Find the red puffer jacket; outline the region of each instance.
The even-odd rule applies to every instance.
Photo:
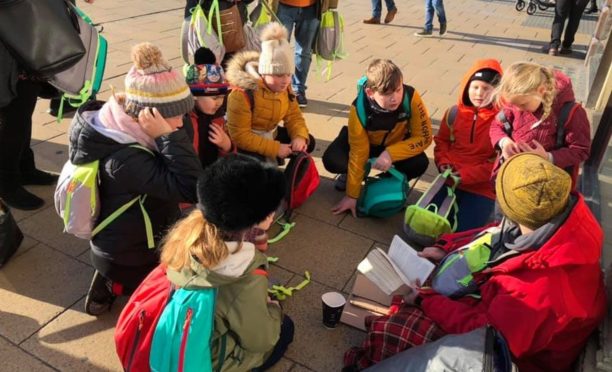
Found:
[[[473,106],[468,96],[468,91],[470,79],[477,71],[485,69],[492,69],[502,74],[502,69],[498,61],[494,59],[478,60],[465,75],[460,86],[457,107],[457,115],[454,123],[451,123],[454,141],[451,141],[451,134],[446,115],[442,120],[438,134],[434,138],[435,143],[434,154],[435,162],[438,167],[444,164],[449,164],[458,172],[461,178],[459,189],[484,196],[495,200],[493,187],[490,181],[491,174],[496,154],[489,137],[490,125],[498,111],[491,106],[479,108]]]
[[[602,274],[599,263],[603,241],[602,229],[590,211],[581,195],[578,199],[566,220],[546,243],[537,250],[522,253],[492,268],[488,279],[480,286],[481,300],[477,302],[470,298],[453,300],[438,294],[423,294],[422,307],[426,315],[432,319],[447,333],[465,333],[489,323],[500,331],[506,339],[521,372],[540,371],[570,371],[572,363],[580,353],[590,335],[606,314],[606,297]]]

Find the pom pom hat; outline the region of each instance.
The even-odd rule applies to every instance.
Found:
[[[186,81],[191,91],[194,96],[211,96],[224,95],[228,93],[229,85],[226,80],[223,68],[215,63],[215,55],[209,49],[202,47],[197,50],[194,57],[195,64],[188,66],[185,71]]]
[[[288,36],[287,29],[279,23],[275,22],[271,22],[263,30],[261,36],[261,51],[259,60],[258,71],[259,75],[276,75],[293,74],[295,70],[294,57],[293,50],[288,41]]]
[[[160,48],[150,43],[146,42],[133,46],[131,58],[134,64],[130,69],[125,78],[125,112],[136,117],[142,109],[146,107],[157,108],[164,118],[181,116],[189,112],[193,109],[194,102],[190,90],[182,76],[164,61]]]

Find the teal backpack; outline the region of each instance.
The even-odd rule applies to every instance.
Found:
[[[402,210],[406,204],[408,183],[404,174],[398,171],[393,167],[389,168],[388,172],[382,177],[368,177],[372,166],[376,162],[376,157],[368,160],[365,168],[366,180],[360,196],[357,203],[357,212],[361,215],[383,218],[391,216]]]
[[[366,128],[368,120],[368,117],[366,109],[367,99],[365,91],[365,85],[367,81],[367,77],[363,75],[359,80],[357,84],[357,91],[358,93],[356,101],[356,109],[357,115],[363,127]],[[406,120],[409,120],[411,116],[411,100],[414,89],[408,86],[404,86],[404,97],[402,101],[402,107]]]
[[[459,184],[459,179],[453,176],[450,169],[438,175],[427,190],[421,197],[416,204],[408,206],[406,209],[403,229],[408,239],[413,242],[423,246],[431,246],[437,239],[442,234],[454,232],[457,227],[457,219],[458,207],[456,202],[455,187]],[[448,178],[453,180],[453,186],[446,185]],[[443,193],[441,199],[439,193]]]
[[[151,372],[207,372],[212,371],[211,341],[214,323],[216,288],[198,289],[186,289],[182,288],[175,291],[162,313],[155,329],[151,346],[150,361]],[[225,358],[225,336],[221,340],[219,364],[218,370],[220,370]]]

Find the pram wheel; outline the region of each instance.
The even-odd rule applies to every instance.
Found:
[[[518,11],[522,11],[525,7],[525,1],[521,0],[517,0],[516,4],[515,5],[515,9]]]
[[[537,11],[537,7],[536,4],[532,3],[531,3],[527,6],[527,10],[526,11],[528,15],[533,15]]]

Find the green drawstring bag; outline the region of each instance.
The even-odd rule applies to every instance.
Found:
[[[344,19],[336,9],[330,9],[322,14],[317,38],[315,42],[314,51],[317,56],[317,64],[322,60],[328,61],[324,72],[328,81],[331,77],[331,66],[334,61],[343,59],[347,57],[347,53],[345,51],[343,38],[344,34]]]
[[[369,177],[370,169],[377,159],[373,158],[368,160],[365,170],[366,177],[365,184],[357,204],[357,210],[360,215],[384,218],[395,214],[402,210],[406,205],[407,193],[407,184],[406,176],[392,167],[388,171],[383,177]]]
[[[452,170],[447,170],[438,175],[429,188],[421,197],[416,204],[408,206],[406,210],[403,229],[410,241],[425,246],[429,246],[433,244],[441,234],[453,232],[457,229],[457,216],[458,208],[454,191],[460,180],[452,174]],[[446,193],[439,203],[434,200],[440,192]],[[449,178],[454,180],[453,186],[448,186],[446,183]]]

